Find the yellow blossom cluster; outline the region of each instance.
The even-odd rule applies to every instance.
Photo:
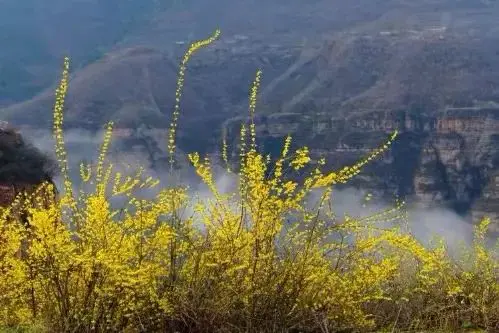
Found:
[[[175,101],[174,108],[170,125],[168,143],[168,149],[170,156],[170,163],[173,164],[174,160],[174,156],[176,145],[175,141],[176,137],[176,133],[178,122],[178,118],[180,114],[180,103],[184,82],[185,73],[187,64],[193,54],[200,49],[213,43],[220,35],[221,32],[218,28],[209,38],[192,43],[187,51],[184,56],[181,63],[178,75],[176,92],[175,93]]]
[[[397,133],[359,162],[336,171],[323,171],[326,159],[312,160],[308,146],[291,150],[292,138],[288,135],[276,159],[257,150],[254,115],[261,74],[259,69],[250,92],[250,125],[241,124],[238,165],[229,165],[226,139],[224,134],[222,158],[227,167],[238,168],[238,190],[226,194],[216,186],[211,159],[192,152],[188,157],[198,175],[213,195],[196,200],[186,187],[172,186],[161,189],[150,199],[141,198],[134,190],[155,188],[160,180],[145,176],[141,167],[132,175],[114,171],[114,166],[105,162],[112,135],[112,122],[108,123],[95,167],[90,163],[80,165],[81,178],[86,184],[95,184],[95,189],[80,191],[73,197],[73,185],[67,176],[62,198],[47,205],[33,204],[30,196],[18,196],[13,204],[0,211],[0,329],[38,325],[48,332],[150,332],[235,331],[256,332],[295,331],[314,332],[412,330],[441,329],[455,331],[468,322],[485,329],[495,329],[499,323],[498,247],[489,248],[485,242],[490,220],[485,219],[476,227],[474,242],[457,261],[452,259],[442,241],[433,246],[425,246],[397,225],[407,219],[401,199],[393,207],[367,216],[336,216],[333,207],[335,185],[345,183],[357,175],[364,166],[389,148]],[[63,174],[67,175],[67,158],[63,137],[63,107],[68,81],[69,59],[66,58],[54,110],[54,132],[57,154]],[[173,155],[181,92],[187,60],[196,50],[213,42],[221,33],[217,30],[211,38],[192,44],[181,62],[168,150]],[[12,213],[24,207],[28,210],[29,226],[13,223]],[[117,198],[126,199],[123,206],[113,208],[112,201]],[[303,178],[293,176],[293,171],[306,172]],[[396,227],[383,227],[384,222],[394,223]]]

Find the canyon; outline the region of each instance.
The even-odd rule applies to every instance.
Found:
[[[197,8],[162,11],[155,9],[149,21],[103,51],[101,56],[85,63],[81,54],[76,57],[76,65],[71,75],[65,111],[65,126],[68,131],[84,129],[96,134],[109,119],[115,122],[114,148],[118,149],[139,150],[156,170],[167,165],[166,141],[174,99],[179,59],[194,36],[204,39],[219,23],[223,32],[220,39],[194,56],[188,66],[179,122],[178,145],[181,153],[196,151],[214,155],[219,154],[223,131],[228,135],[229,149],[236,152],[240,122],[247,121],[249,89],[257,69],[263,70],[256,120],[260,148],[276,155],[288,133],[294,137],[296,146],[307,145],[313,155],[326,157],[328,167],[334,168],[353,162],[381,144],[396,129],[400,134],[392,148],[355,178],[351,185],[368,190],[376,196],[388,199],[398,196],[427,207],[439,206],[451,209],[475,222],[485,215],[492,217],[494,231],[499,232],[499,39],[496,19],[499,8],[495,3],[484,1],[368,1],[358,0],[351,3],[315,1],[303,5],[298,1],[269,3],[265,9],[249,4],[239,6],[226,2],[217,5],[217,14],[210,18],[204,15],[210,4],[202,0]],[[51,128],[54,84],[24,100],[6,105],[0,109],[0,117],[16,126],[26,135]],[[179,167],[187,167],[184,158]]]

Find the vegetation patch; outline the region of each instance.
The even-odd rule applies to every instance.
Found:
[[[227,192],[217,186],[211,160],[196,153],[188,154],[189,159],[210,194],[204,197],[190,196],[187,188],[175,176],[176,137],[185,72],[189,60],[197,50],[214,42],[221,32],[217,31],[209,38],[192,44],[182,59],[167,145],[170,156],[171,185],[157,191],[155,198],[143,199],[135,193],[141,189],[154,189],[160,181],[142,174],[142,168],[131,174],[116,173],[106,159],[112,135],[113,123],[108,123],[98,159],[95,164],[80,164],[80,175],[89,191],[76,191],[69,177],[63,130],[64,102],[68,85],[69,59],[65,59],[61,82],[57,90],[54,117],[55,149],[64,182],[61,197],[45,207],[20,199],[0,212],[0,324],[8,332],[21,332],[27,325],[45,332],[380,332],[440,330],[456,332],[462,329],[493,330],[499,328],[499,282],[498,246],[488,249],[483,243],[490,221],[486,218],[476,226],[473,246],[463,249],[460,259],[451,259],[443,240],[437,240],[426,248],[398,223],[406,219],[403,202],[396,202],[392,208],[361,218],[335,215],[331,204],[336,186],[347,183],[369,163],[389,149],[398,134],[393,132],[380,146],[355,163],[335,170],[325,170],[326,159],[312,160],[307,147],[294,147],[291,135],[285,138],[278,156],[265,155],[259,148],[254,119],[262,72],[258,70],[250,91],[248,120],[241,124],[237,163],[229,163],[227,142],[222,143],[222,162],[237,181],[236,191]],[[29,227],[8,220],[11,213],[29,202]],[[126,204],[117,210],[109,202],[115,197],[126,198]],[[289,175],[302,174],[299,181]]]

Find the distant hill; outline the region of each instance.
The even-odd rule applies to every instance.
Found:
[[[105,1],[93,0],[82,1],[76,0],[49,0],[45,1],[31,0],[2,0],[0,4],[0,41],[1,45],[0,52],[0,106],[29,99],[52,84],[56,80],[61,62],[65,55],[71,56],[76,67],[84,66],[98,59],[127,35],[145,25],[154,11],[162,8],[155,0],[131,1],[109,0]]]
[[[495,2],[483,0],[424,0],[416,1],[394,0],[354,0],[350,1],[332,0],[305,1],[301,0],[274,1],[254,0],[250,1],[166,0],[44,0],[2,0],[0,4],[0,85],[0,107],[32,98],[55,82],[62,59],[67,55],[71,56],[76,69],[98,60],[106,53],[117,48],[143,46],[166,49],[171,49],[176,41],[199,39],[219,26],[226,35],[240,34],[264,37],[267,42],[289,40],[296,42],[304,38],[313,39],[325,34],[377,22],[381,18],[389,18],[388,22],[404,21],[409,14],[412,21],[419,21],[418,14],[427,12],[453,14],[460,11],[487,10],[494,16]]]

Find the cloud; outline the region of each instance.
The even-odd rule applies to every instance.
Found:
[[[473,237],[473,224],[465,217],[461,216],[450,210],[445,208],[432,208],[430,209],[414,203],[410,203],[403,208],[407,212],[408,218],[408,231],[419,241],[427,247],[435,236],[444,238],[450,253],[454,253],[464,244],[471,244]],[[375,194],[370,201],[365,201],[369,191],[352,188],[346,188],[341,190],[337,189],[332,192],[332,201],[333,209],[337,217],[342,217],[346,214],[354,218],[360,218],[395,207],[395,200],[392,202],[377,199]],[[383,227],[390,227],[394,225],[393,223],[382,223],[378,224]]]
[[[428,245],[431,239],[435,236],[443,237],[452,252],[464,242],[469,244],[472,240],[473,234],[473,226],[469,220],[445,208],[435,208],[429,209],[415,205],[407,206],[409,221],[409,231],[423,244]],[[113,139],[108,160],[115,165],[115,170],[129,173],[139,166],[145,167],[144,174],[160,179],[160,185],[154,190],[142,190],[139,195],[144,198],[150,198],[155,196],[161,188],[170,185],[174,182],[188,187],[190,196],[202,201],[204,200],[213,199],[213,195],[196,174],[193,168],[185,168],[176,172],[176,176],[173,180],[168,169],[160,170],[152,167],[149,157],[145,151],[138,149],[126,152],[112,147],[122,148],[118,140]],[[81,129],[72,129],[65,132],[65,138],[70,168],[70,176],[74,181],[76,188],[80,185],[79,165],[80,161],[97,160],[98,151],[104,135],[103,131],[96,134]],[[332,193],[332,202],[334,211],[337,217],[342,217],[347,214],[353,217],[362,217],[394,207],[394,202],[378,200],[374,194],[372,201],[366,202],[367,191],[350,188],[340,189],[334,189]],[[39,130],[35,132],[23,133],[24,137],[35,144],[42,151],[53,155],[53,145],[52,132]],[[226,173],[220,166],[214,165],[215,183],[221,192],[237,191],[237,175]],[[60,175],[54,180],[58,188],[62,189],[62,180]],[[193,211],[191,207],[184,213],[187,217],[192,215]],[[118,205],[124,201],[118,197],[112,205]],[[316,192],[308,202],[312,202],[319,197]],[[125,164],[131,164],[129,169]],[[383,225],[389,227],[385,222]]]

